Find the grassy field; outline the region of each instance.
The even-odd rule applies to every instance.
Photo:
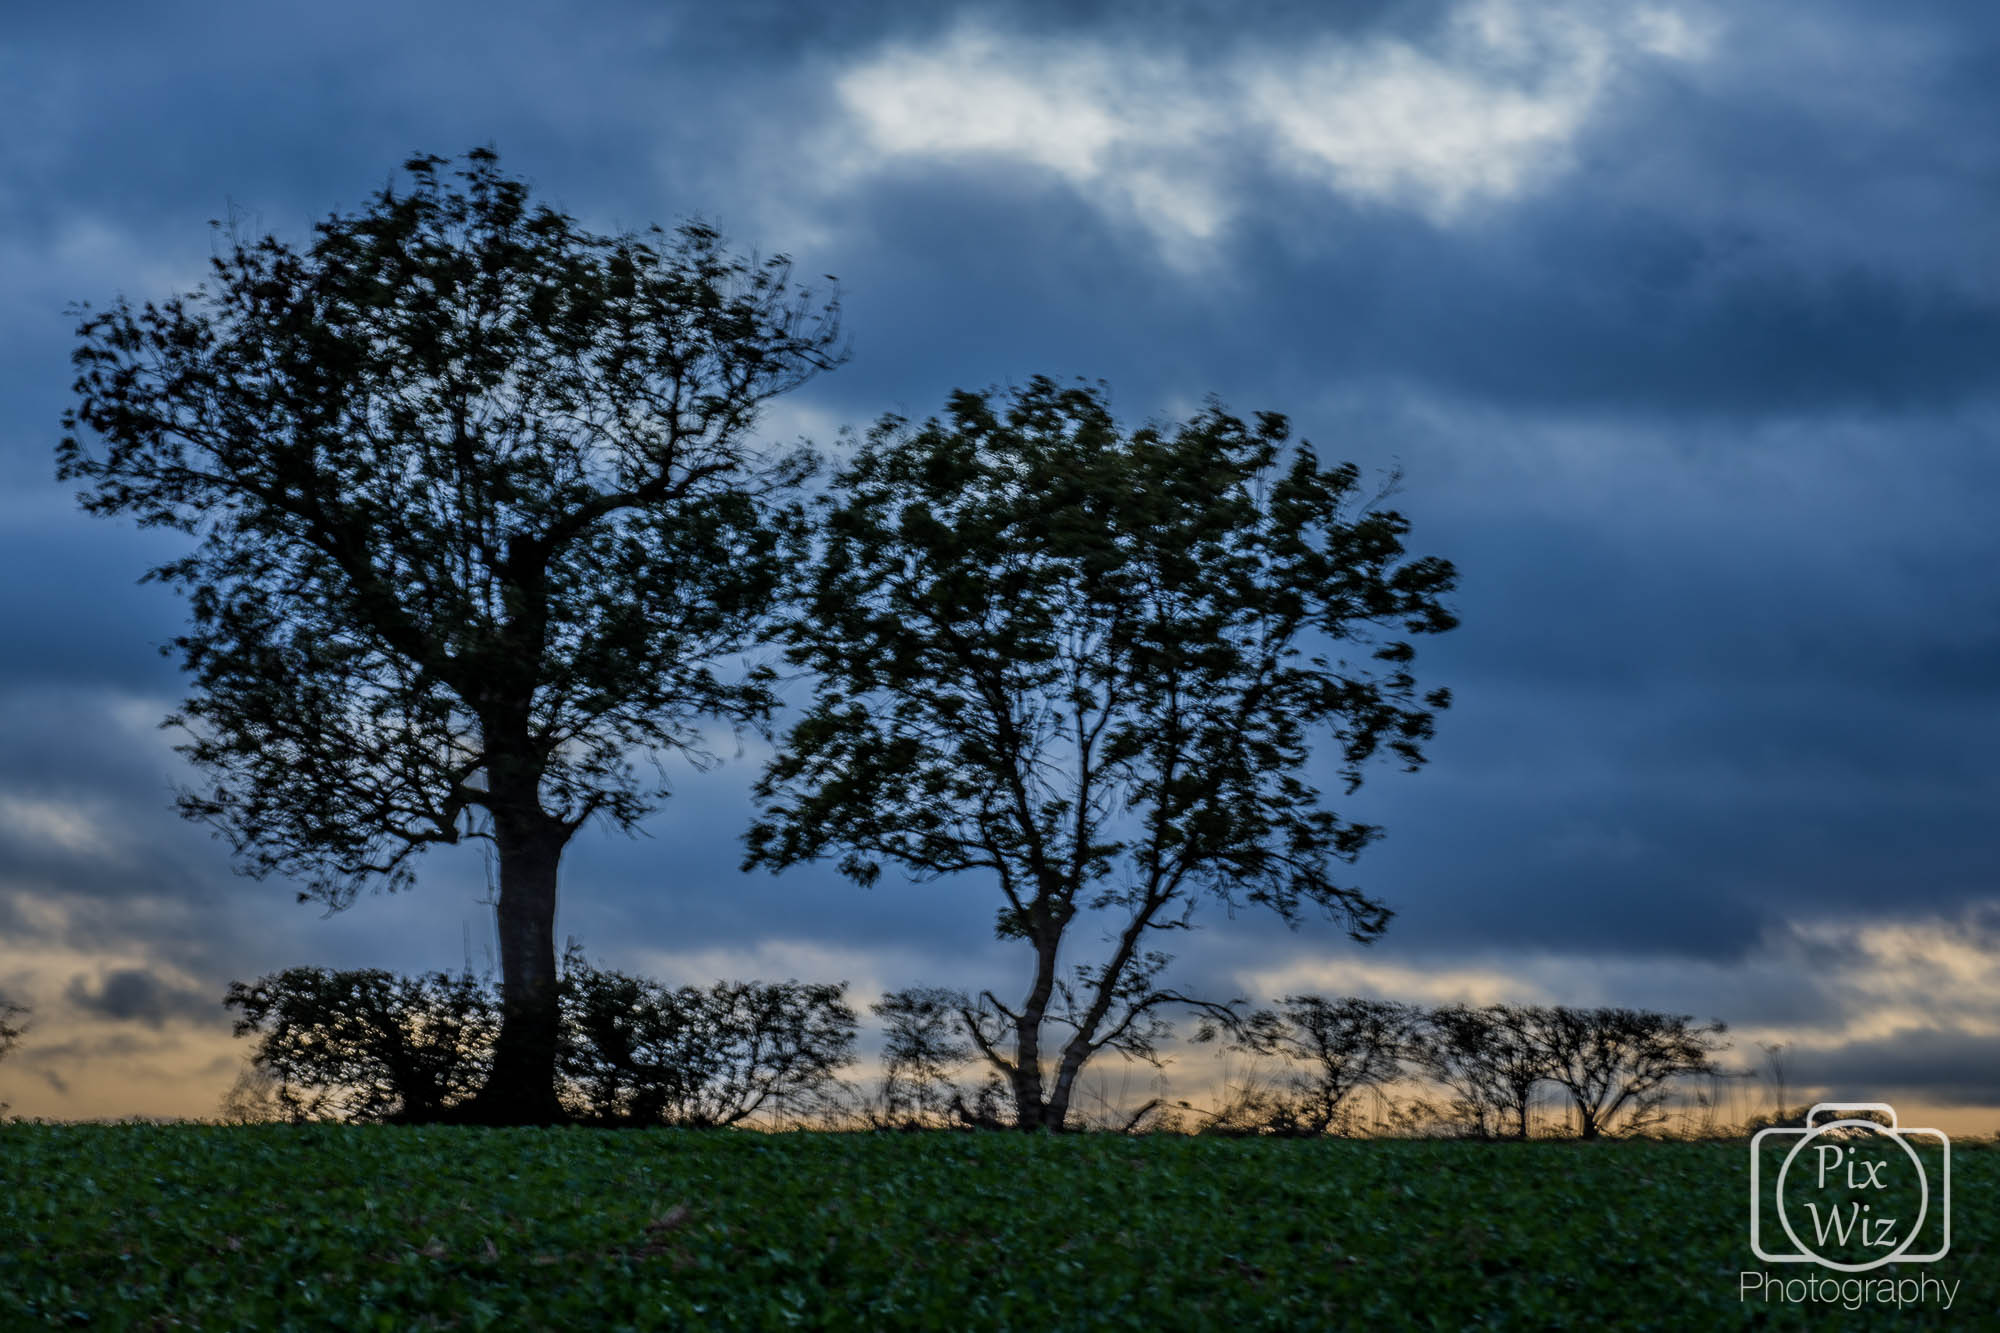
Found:
[[[2000,1327],[2000,1268],[1991,1200],[2000,1151],[1964,1147],[1954,1153],[1955,1233],[1949,1258],[1872,1274],[1958,1282],[1951,1311],[1740,1300],[1738,1271],[1759,1268],[1746,1243],[1747,1158],[1742,1145],[1296,1141],[969,1134],[892,1135],[15,1124],[0,1125],[0,1327],[400,1330],[418,1328],[1232,1329],[1435,1328]],[[1794,1265],[1779,1276],[1838,1275]]]

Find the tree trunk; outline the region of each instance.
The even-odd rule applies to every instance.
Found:
[[[495,808],[494,833],[498,849],[500,889],[497,909],[502,977],[502,1021],[489,1080],[465,1110],[467,1121],[497,1125],[550,1125],[565,1119],[556,1095],[556,1061],[559,1016],[554,925],[559,863],[569,832],[536,806],[531,810]]]
[[[1061,1130],[1065,1125],[1074,1094],[1075,1085],[1083,1065],[1092,1053],[1089,1042],[1095,1034],[1095,1023],[1088,1023],[1084,1029],[1076,1032],[1064,1048],[1053,1089],[1050,1096],[1046,1115],[1050,1128]]]
[[[1059,928],[1051,929],[1045,922],[1038,933],[1036,979],[1016,1024],[1016,1046],[1014,1066],[1011,1076],[1016,1107],[1016,1127],[1025,1131],[1062,1129],[1062,1114],[1058,1110],[1051,1119],[1052,1108],[1044,1102],[1040,1044],[1041,1026],[1054,990],[1055,970],[1060,937]]]
[[[1078,1066],[1072,1065],[1067,1048],[1046,1108],[1045,1119],[1051,1129],[1060,1130],[1066,1123]]]
[[[1016,1029],[1016,1047],[1014,1068],[1011,1072],[1012,1091],[1016,1105],[1016,1127],[1022,1130],[1036,1130],[1044,1127],[1048,1108],[1043,1104],[1039,1043],[1040,1014],[1024,1011]]]

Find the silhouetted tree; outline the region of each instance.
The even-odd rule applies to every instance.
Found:
[[[1761,1042],[1757,1043],[1764,1056],[1764,1069],[1774,1091],[1773,1123],[1785,1122],[1792,1114],[1788,1109],[1787,1087],[1790,1068],[1791,1044],[1786,1042],[1766,1043]]]
[[[10,1053],[26,1030],[26,1020],[30,1013],[26,1007],[0,997],[0,1060]],[[0,1110],[4,1110],[7,1104],[0,1101]]]
[[[26,1030],[24,1021],[30,1013],[26,1007],[0,997],[0,1058],[9,1053]]]
[[[1540,1084],[1554,1077],[1548,1056],[1534,1038],[1532,1010],[1510,1005],[1445,1005],[1425,1013],[1413,1029],[1408,1049],[1413,1063],[1453,1093],[1456,1112],[1482,1137],[1490,1136],[1500,1125],[1511,1124],[1513,1137],[1529,1138],[1535,1091]]]
[[[490,1066],[500,1010],[486,985],[471,973],[400,977],[378,969],[339,971],[301,966],[249,983],[231,983],[223,1004],[240,1012],[234,1035],[260,1037],[251,1059],[272,1081],[272,1098],[282,1117],[293,1120],[332,1118],[400,1123],[433,1123],[461,1110],[483,1083]]]
[[[958,1070],[975,1055],[958,1016],[968,1003],[963,993],[942,988],[914,987],[890,993],[871,1006],[871,1012],[884,1022],[886,1037],[883,1053],[882,1116],[888,1125],[900,1127],[938,1124],[946,1120],[955,1100],[963,1101],[963,1092],[952,1082]]]
[[[1576,1009],[1560,1007],[1529,1008],[1529,1037],[1547,1065],[1547,1077],[1570,1094],[1579,1137],[1593,1139],[1617,1127],[1622,1114],[1626,1131],[1644,1127],[1657,1113],[1674,1079],[1714,1071],[1713,1056],[1725,1048],[1723,1023],[1697,1024],[1693,1017],[1619,1008]]]
[[[424,848],[479,837],[497,846],[504,1022],[480,1118],[538,1123],[555,1119],[556,961],[553,933],[560,855],[590,817],[629,831],[667,792],[643,773],[646,757],[677,753],[705,762],[701,723],[760,724],[773,707],[769,672],[724,670],[724,660],[756,640],[783,561],[790,520],[774,499],[810,468],[804,453],[771,460],[749,438],[760,404],[837,362],[837,308],[793,287],[787,261],[734,259],[708,226],[601,237],[539,203],[484,150],[470,153],[454,185],[431,155],[409,160],[407,188],[385,187],[362,212],[328,216],[307,248],[227,234],[209,288],[136,310],[124,301],[84,317],[58,476],[86,483],[82,506],[197,536],[194,552],[149,572],[189,596],[193,627],[173,643],[196,691],[171,720],[192,738],[181,749],[214,783],[180,795],[180,811],[225,833],[248,874],[297,876],[333,910],[367,884],[405,887]]]
[[[706,990],[690,986],[674,987],[592,967],[574,952],[566,958],[563,980],[564,1043],[561,1064],[577,1120],[600,1125],[676,1125],[699,1128],[737,1124],[764,1110],[806,1111],[831,1089],[838,1071],[851,1061],[858,1019],[844,1000],[845,984],[721,982]]]
[[[761,779],[746,865],[778,868],[831,854],[864,885],[889,861],[921,879],[977,871],[999,890],[998,935],[1025,943],[1034,962],[1024,997],[1012,1007],[986,991],[960,1013],[978,1050],[1006,1078],[1022,1128],[1062,1128],[1084,1063],[1106,1049],[1150,1059],[1166,1029],[1159,1011],[1173,1005],[1228,1011],[1160,984],[1168,956],[1146,946],[1158,933],[1188,927],[1197,898],[1265,905],[1291,921],[1313,906],[1343,921],[1356,940],[1374,938],[1390,915],[1378,902],[1332,878],[1331,863],[1353,859],[1378,831],[1334,815],[1305,776],[1311,735],[1330,730],[1349,791],[1383,745],[1414,769],[1446,692],[1417,695],[1409,642],[1377,633],[1434,634],[1456,623],[1440,601],[1455,576],[1441,559],[1404,560],[1401,516],[1357,502],[1356,468],[1321,469],[1309,447],[1285,456],[1287,421],[1270,413],[1248,425],[1214,406],[1179,427],[1120,431],[1101,391],[1037,378],[1004,403],[963,391],[920,429],[886,416],[838,479],[788,633],[791,661],[816,672],[816,696]],[[1070,968],[1061,955],[1081,914],[1108,931],[1107,953]]]
[[[1421,1022],[1421,1012],[1396,1002],[1354,997],[1327,1000],[1316,995],[1287,995],[1277,1010],[1260,1012],[1247,1023],[1238,1044],[1254,1052],[1281,1056],[1289,1066],[1278,1088],[1267,1094],[1263,1128],[1269,1132],[1318,1135],[1338,1130],[1348,1123],[1348,1098],[1362,1089],[1383,1087],[1399,1077],[1413,1037]]]
[[[286,1119],[287,1106],[279,1100],[280,1082],[253,1057],[247,1060],[230,1088],[219,1101],[219,1116],[224,1124],[241,1125],[264,1123]],[[292,1110],[301,1109],[294,1103]]]

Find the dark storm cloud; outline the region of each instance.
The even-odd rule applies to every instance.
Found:
[[[1943,1106],[1992,1107],[2000,1102],[2000,1037],[1947,1030],[1910,1029],[1879,1039],[1820,1050],[1795,1050],[1787,1056],[1787,1077],[1797,1086],[1820,1086],[1828,1099],[1877,1099],[1888,1093],[1915,1094]]]
[[[1702,247],[1699,235],[1658,236],[1659,227],[1598,215],[1568,196],[1556,196],[1543,209],[1569,208],[1561,225],[1538,229],[1519,253],[1484,254],[1450,236],[1411,234],[1399,226],[1351,227],[1341,258],[1265,275],[1273,307],[1301,332],[1317,318],[1337,319],[1353,329],[1329,361],[1318,346],[1310,353],[1328,372],[1346,376],[1410,375],[1466,395],[1535,408],[1605,408],[1693,415],[1815,411],[1846,404],[1901,411],[1991,394],[1990,366],[2000,347],[2000,306],[1985,295],[1927,290],[1901,275],[1846,271],[1792,272],[1789,265],[1702,282],[1690,276],[1664,283],[1647,272],[1661,250]],[[1451,313],[1410,311],[1405,294],[1433,282],[1452,292]],[[1292,352],[1294,374],[1308,373],[1299,351]],[[1590,244],[1579,246],[1571,228],[1586,230]]]
[[[849,378],[878,389],[950,324],[971,354],[940,369],[1018,364],[1029,327],[1033,354],[1067,365],[1123,328],[1127,345],[1104,348],[1132,392],[1182,382],[1177,361],[1226,378],[1235,364],[1266,366],[1284,379],[1385,375],[1420,378],[1468,394],[1536,404],[1592,403],[1682,411],[1785,410],[1849,399],[1904,407],[1980,389],[1997,330],[1992,298],[1914,271],[1926,248],[1905,240],[1862,254],[1826,238],[1853,231],[1857,197],[1890,223],[1921,224],[1968,258],[1992,195],[1984,141],[1956,135],[1940,150],[1933,128],[1948,117],[1974,124],[1999,94],[1963,77],[1978,48],[1894,72],[1895,116],[1868,102],[1809,98],[1760,76],[1775,57],[1757,10],[1741,14],[1706,76],[1634,75],[1602,92],[1574,150],[1580,164],[1529,196],[1453,227],[1351,201],[1244,160],[1224,184],[1257,203],[1218,240],[1227,279],[1162,282],[1148,238],[1095,215],[1076,189],[982,157],[905,163],[816,200],[811,134],[834,120],[827,79],[891,40],[928,41],[968,16],[999,32],[1076,35],[1112,52],[1212,53],[1198,4],[1177,15],[1115,6],[1056,14],[1029,7],[860,9],[836,22],[803,6],[771,6],[718,18],[600,4],[559,23],[501,7],[468,26],[437,10],[336,26],[296,15],[266,29],[254,60],[226,41],[188,53],[195,70],[156,59],[167,34],[141,12],[105,45],[97,98],[75,99],[75,59],[24,61],[16,100],[46,113],[51,142],[13,152],[23,185],[8,196],[19,235],[50,242],[83,217],[110,220],[169,212],[184,228],[236,201],[285,234],[380,183],[404,153],[492,140],[575,209],[632,223],[691,209],[740,214],[761,194],[841,224],[834,253],[810,256],[853,283],[865,358]],[[1267,16],[1230,12],[1237,46],[1328,28],[1312,6],[1273,6]],[[1421,39],[1449,7],[1396,6],[1392,23],[1345,16],[1343,36]],[[168,152],[119,153],[142,109],[180,127]],[[1828,77],[1868,55],[1833,27],[1815,54]],[[1755,198],[1711,200],[1717,179],[1755,187]],[[943,278],[956,294],[947,306],[911,303]],[[1890,195],[1933,200],[1917,217],[1878,201]],[[500,89],[539,108],[532,117],[489,100]],[[39,39],[60,58],[70,33],[45,26]],[[1258,310],[1249,340],[1221,321]],[[1140,342],[1178,349],[1150,367]],[[175,250],[199,253],[204,240],[183,230]],[[799,248],[785,236],[755,236],[762,245]]]
[[[1297,181],[1253,151],[1216,170],[1222,183],[1257,201],[1215,243],[1224,279],[1174,284],[1175,318],[1156,343],[1192,349],[1211,378],[1255,363],[1281,381],[1390,376],[1502,403],[1701,415],[1826,410],[1846,403],[1909,412],[1991,392],[1989,368],[2000,343],[2000,319],[1983,225],[1999,198],[1992,141],[1944,131],[2000,111],[2000,88],[1967,86],[1980,46],[1942,43],[1876,74],[1868,61],[1871,31],[1816,27],[1811,50],[1787,48],[1801,19],[1778,25],[1742,12],[1690,72],[1626,72],[1607,79],[1569,150],[1574,164],[1520,196],[1448,224]],[[886,267],[931,248],[924,237],[994,236],[993,218],[1021,243],[980,246],[963,272],[976,312],[1009,287],[1030,286],[1055,334],[1121,323],[1137,339],[1163,327],[1149,318],[1143,234],[1113,226],[1128,255],[1020,183],[1021,168],[972,156],[923,162],[882,181],[893,192],[874,231]],[[1804,59],[1811,82],[1773,80],[1769,66]],[[1858,71],[1870,96],[1840,96]],[[1102,317],[1137,304],[1129,321]]]
[[[1105,374],[1141,399],[1178,386],[1257,381],[1296,393],[1335,381],[1400,380],[1522,409],[1735,417],[1859,408],[1918,415],[1993,393],[1991,367],[2000,352],[2000,296],[1992,287],[1905,263],[1921,255],[1852,253],[1812,237],[1822,214],[1840,217],[1840,195],[1854,185],[1851,163],[1803,163],[1797,219],[1680,216],[1672,205],[1696,180],[1638,187],[1613,166],[1582,172],[1488,222],[1446,227],[1267,175],[1232,182],[1263,206],[1215,242],[1220,277],[1161,282],[1143,232],[1095,217],[1086,198],[1043,175],[1008,164],[889,170],[868,191],[872,216],[852,226],[863,247],[840,259],[867,350],[890,344],[899,374],[947,380],[1054,366]],[[907,290],[933,283],[949,267],[954,300],[931,317],[953,335],[904,350]],[[1958,215],[1991,215],[2000,193],[1944,175],[1933,184],[1957,197],[1939,208],[1939,223],[1956,228]],[[1674,109],[1654,107],[1628,134],[1676,133]],[[1970,263],[1981,259],[1984,243],[1965,236],[1952,242]],[[1729,108],[1731,122],[1757,123],[1755,104]],[[1628,146],[1613,140],[1593,149],[1614,162]],[[1901,175],[1907,163],[1884,159],[1873,170]]]
[[[156,1029],[173,1020],[214,1023],[223,1018],[220,996],[165,980],[146,968],[124,968],[110,971],[94,979],[81,974],[74,976],[64,992],[64,998],[77,1009],[116,1021],[137,1022]]]
[[[103,954],[144,958],[199,981],[205,1004],[214,1006],[228,982],[302,961],[354,966],[379,959],[384,948],[400,954],[393,965],[419,969],[456,956],[474,892],[466,877],[478,867],[462,858],[436,867],[423,896],[363,897],[366,916],[326,921],[319,906],[295,904],[295,886],[232,875],[226,849],[203,828],[178,819],[172,808],[173,784],[191,779],[168,751],[172,738],[155,727],[165,702],[119,693],[37,685],[0,693],[0,973],[35,969],[44,956]],[[36,1004],[57,998],[47,982]]]
[[[172,665],[157,652],[185,626],[184,606],[162,587],[136,588],[141,572],[161,557],[163,545],[155,534],[139,535],[106,527],[86,531],[72,518],[55,516],[46,505],[37,513],[0,526],[0,625],[9,627],[0,651],[0,669],[17,686],[55,687],[85,679],[126,691],[175,691],[181,686]],[[79,598],[79,588],[93,588],[93,597]]]

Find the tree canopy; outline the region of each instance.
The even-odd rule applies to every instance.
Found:
[[[940,420],[882,419],[837,479],[824,511],[819,557],[804,573],[786,635],[790,661],[811,671],[816,693],[761,779],[746,864],[776,868],[829,855],[862,884],[891,864],[920,879],[978,874],[997,891],[996,933],[1033,953],[1032,980],[1013,1005],[988,992],[960,1006],[968,1036],[1010,1086],[1021,1125],[1061,1127],[1083,1064],[1105,1049],[1151,1057],[1171,1006],[1227,1009],[1166,987],[1160,934],[1189,926],[1198,899],[1264,906],[1291,920],[1322,910],[1364,941],[1382,932],[1388,909],[1335,874],[1379,833],[1323,806],[1314,765],[1320,759],[1353,791],[1367,762],[1383,749],[1414,769],[1446,691],[1418,691],[1409,637],[1451,629],[1452,566],[1437,558],[1405,558],[1403,517],[1366,501],[1355,466],[1322,467],[1310,447],[1290,448],[1287,419],[1268,412],[1247,423],[1215,405],[1180,425],[1120,429],[1101,388],[1036,379],[1012,394],[957,392]],[[1106,950],[1080,962],[1068,936],[1080,918],[1105,931]]]

